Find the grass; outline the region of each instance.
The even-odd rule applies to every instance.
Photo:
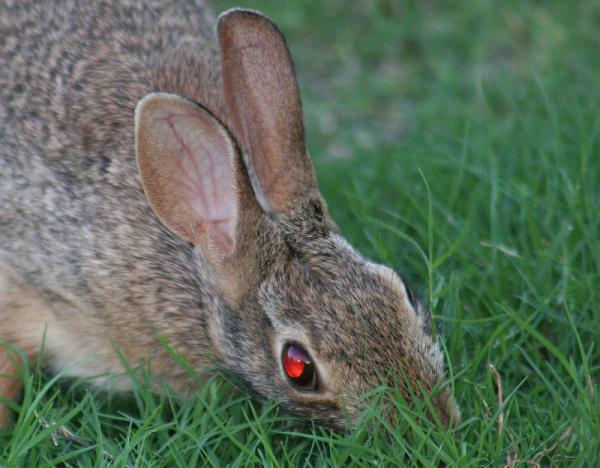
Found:
[[[252,399],[221,377],[212,378],[191,402],[153,394],[141,383],[130,401],[99,395],[79,382],[61,384],[35,369],[29,376],[22,411],[14,432],[0,436],[0,458],[6,466],[93,466],[294,465],[307,466],[412,463],[426,465],[496,466],[528,464],[590,466],[600,459],[600,65],[600,4],[594,1],[488,1],[455,2],[372,0],[341,1],[292,0],[251,3],[274,18],[285,32],[295,58],[303,93],[309,146],[330,211],[348,239],[366,255],[397,268],[431,305],[464,421],[453,433],[418,421],[419,412],[401,411],[402,423],[393,429],[380,422],[377,405],[349,434],[337,434],[283,414],[275,403]],[[232,6],[228,1],[217,1],[217,11]],[[59,425],[75,434],[56,433]]]

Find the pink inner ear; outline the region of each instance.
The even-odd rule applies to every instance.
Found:
[[[213,118],[199,108],[194,108],[187,112],[182,108],[174,109],[155,108],[151,118],[150,131],[162,141],[157,141],[157,145],[169,148],[156,161],[159,174],[165,178],[162,187],[163,195],[171,199],[167,205],[184,205],[181,210],[176,208],[170,213],[165,213],[164,218],[173,224],[190,223],[198,228],[209,239],[209,245],[213,244],[226,253],[232,253],[235,241],[234,234],[237,203],[232,176],[234,153],[233,145],[227,134]],[[193,220],[172,219],[172,215],[191,212],[198,217]]]

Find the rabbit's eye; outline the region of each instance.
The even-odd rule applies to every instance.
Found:
[[[282,359],[282,363],[285,374],[293,384],[302,390],[306,390],[313,391],[317,390],[317,383],[315,367],[313,361],[305,350],[300,346],[293,344],[289,344],[284,347]]]

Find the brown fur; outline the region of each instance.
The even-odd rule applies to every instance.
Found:
[[[0,397],[7,400],[15,399],[20,393],[22,386],[21,374],[23,370],[23,363],[21,357],[11,345],[18,347],[24,354],[25,358],[32,362],[36,359],[45,335],[47,327],[53,329],[51,315],[46,305],[36,293],[18,280],[14,274],[7,266],[0,263],[0,317],[2,321],[0,339],[4,341],[0,343]],[[7,406],[0,402],[0,429],[7,426],[10,414]]]
[[[193,391],[194,379],[174,364],[158,338],[166,339],[197,371],[208,371],[215,360],[235,371],[259,393],[277,398],[289,409],[329,425],[345,426],[344,410],[354,417],[363,407],[358,397],[383,378],[402,371],[415,388],[431,389],[445,380],[439,347],[430,334],[426,312],[407,300],[403,283],[391,270],[370,263],[334,233],[305,148],[300,99],[291,59],[281,33],[268,19],[248,11],[233,11],[221,17],[216,38],[206,7],[191,0],[55,1],[5,0],[0,6],[0,259],[6,287],[0,290],[0,337],[23,348],[34,359],[45,332],[44,362],[71,375],[107,374],[97,382],[125,389],[128,382],[109,378],[122,370],[113,342],[133,365],[151,360],[154,374],[183,393]],[[149,136],[134,130],[134,110],[149,93],[168,93],[198,104],[206,138],[224,138],[210,148],[232,147],[232,193],[219,193],[235,210],[225,232],[232,234],[231,245],[207,228],[207,219],[184,219],[194,214],[168,202],[176,187],[157,171],[137,171],[135,149],[143,169],[149,150],[142,144]],[[317,393],[297,392],[285,378],[280,364],[281,348],[286,339],[301,343],[315,359],[321,382]],[[445,424],[459,417],[451,396],[445,389],[434,403]],[[2,396],[14,398],[19,384],[0,381]],[[9,374],[15,373],[3,354],[0,361]],[[180,221],[193,228],[187,235]],[[160,98],[156,105],[169,106]]]
[[[282,34],[274,24],[264,17],[245,11],[237,11],[223,17],[218,26],[219,37],[223,59],[223,82],[227,111],[232,130],[248,153],[251,171],[262,207],[268,211],[288,212],[294,205],[306,198],[318,198],[319,194],[311,163],[306,154],[300,95],[289,52]]]
[[[20,371],[18,366],[15,362],[16,356],[5,347],[0,344],[0,394],[4,400],[13,400],[18,396],[22,388],[22,383],[19,375]],[[0,403],[0,429],[8,427],[10,415],[9,406]]]

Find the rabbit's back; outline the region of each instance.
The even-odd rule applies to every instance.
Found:
[[[70,179],[70,183],[93,183],[114,164],[121,162],[114,152],[127,152],[127,165],[132,163],[133,111],[138,100],[150,91],[176,91],[192,99],[206,101],[205,105],[220,111],[219,96],[214,85],[218,80],[218,66],[214,41],[204,9],[187,1],[89,1],[18,1],[0,3],[0,116],[3,128],[1,135],[3,146],[15,146],[12,159],[34,160],[32,154],[43,155],[43,167]]]
[[[135,162],[133,121],[135,104],[151,91],[173,92],[205,104],[219,114],[221,110],[220,75],[210,18],[202,5],[184,1],[49,1],[45,2],[16,0],[0,3],[0,209],[0,265],[5,264],[46,299],[60,323],[66,319],[90,346],[119,330],[125,336],[135,333],[141,347],[166,322],[172,324],[171,342],[183,342],[204,332],[206,325],[202,312],[213,300],[201,263],[191,247],[164,228],[152,213],[143,194]],[[185,313],[185,324],[178,325]]]

